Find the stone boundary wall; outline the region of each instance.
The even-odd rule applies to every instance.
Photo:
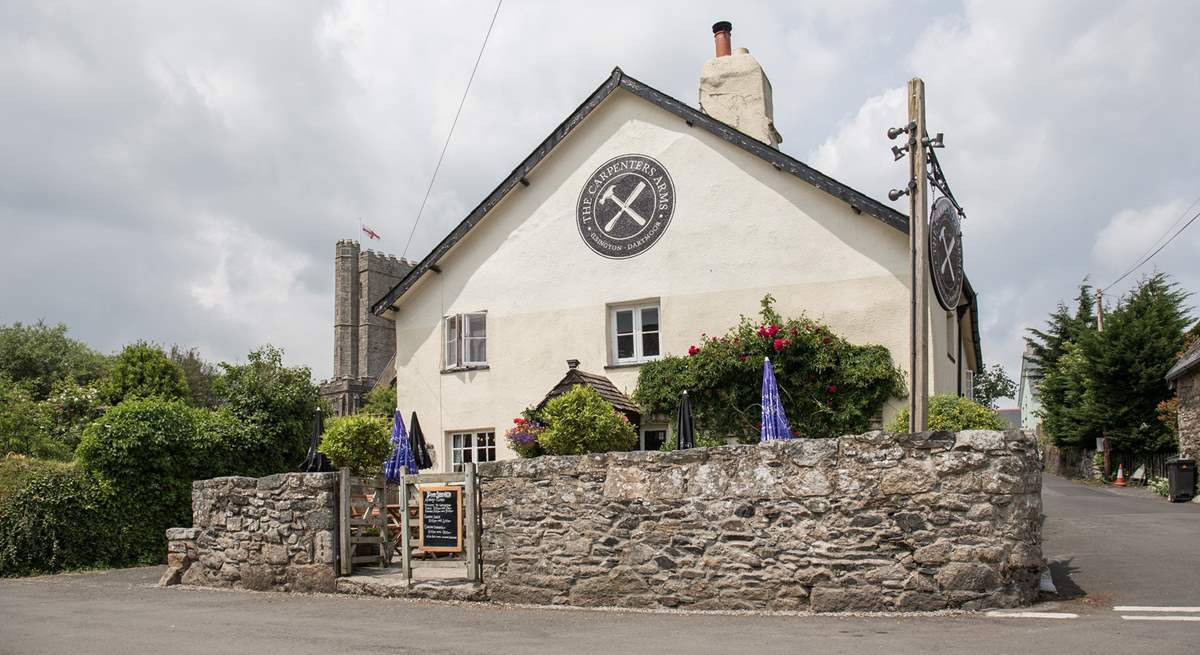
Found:
[[[190,585],[285,591],[331,592],[335,590],[336,473],[290,473],[259,478],[225,477],[193,482],[193,527],[168,529],[168,569],[159,583],[164,586],[181,583]]]
[[[1041,544],[1041,469],[1036,441],[1022,431],[903,434],[876,432],[825,440],[803,440],[658,453],[634,452],[482,463],[484,579],[489,599],[502,602],[659,608],[846,611],[969,609],[1019,606],[1035,599],[1043,563]]]
[[[1050,473],[1064,477],[1075,479],[1092,479],[1097,477],[1093,462],[1093,458],[1096,451],[1076,448],[1062,448],[1052,445],[1043,445],[1042,449],[1044,466],[1044,471]]]

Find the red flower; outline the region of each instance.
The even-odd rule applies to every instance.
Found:
[[[827,389],[828,393],[832,394],[837,392],[838,387],[834,384],[830,384]]]
[[[777,324],[771,324],[767,330],[768,336],[773,337],[779,332],[780,328]]]
[[[791,339],[787,338],[782,339],[784,346],[788,346],[792,343]]]
[[[774,348],[777,352],[782,350],[784,346],[783,339],[775,339],[773,345]]]
[[[792,434],[796,437],[801,437],[801,432],[799,431],[793,431]]]
[[[823,338],[823,343],[828,345],[832,343],[832,339],[828,336]]]
[[[744,362],[747,361],[748,357],[747,355],[741,355],[739,359]]]
[[[790,331],[790,333],[792,336],[796,336],[798,334],[798,330],[796,328],[792,328]]]
[[[689,347],[688,352],[689,356],[693,356],[697,354],[700,350],[697,346],[693,345]]]
[[[513,422],[518,425],[522,425],[526,423],[526,419],[518,417],[519,418],[514,418]]]
[[[768,336],[768,332],[766,326],[761,326],[758,330],[758,335],[763,337],[767,337]]]

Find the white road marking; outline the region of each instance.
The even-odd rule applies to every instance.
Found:
[[[1049,619],[1073,619],[1078,618],[1078,614],[1072,613],[1047,612],[1025,611],[990,611],[985,614],[990,617],[1009,618],[1026,618]]]
[[[1117,612],[1171,612],[1194,613],[1200,613],[1200,607],[1172,607],[1166,606],[1162,607],[1150,606],[1114,606],[1113,610]]]
[[[1124,616],[1120,617],[1125,620],[1150,621],[1177,621],[1200,622],[1200,616],[1166,616],[1160,615],[1154,616],[1150,615]]]

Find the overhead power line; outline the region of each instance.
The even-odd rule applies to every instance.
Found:
[[[416,217],[402,253],[401,258],[405,257],[435,181],[460,116],[471,86],[502,4],[503,0],[498,0],[497,4],[473,67],[445,141]]]
[[[1112,283],[1103,289],[1102,292],[1106,292],[1148,262],[1168,245],[1193,223],[1200,217],[1200,213],[1196,213],[1190,219],[1164,242],[1147,255],[1144,255],[1142,259],[1136,264]],[[1200,200],[1199,196],[1192,203],[1167,231],[1164,232],[1164,236],[1179,223],[1196,204]],[[1155,243],[1162,240],[1161,236]]]

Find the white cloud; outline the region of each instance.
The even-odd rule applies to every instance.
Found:
[[[1164,233],[1187,219],[1183,212],[1189,208],[1184,200],[1178,199],[1166,204],[1141,210],[1125,209],[1115,214],[1106,226],[1098,232],[1092,251],[1093,258],[1105,269],[1118,267],[1124,264],[1133,265],[1168,238]]]

